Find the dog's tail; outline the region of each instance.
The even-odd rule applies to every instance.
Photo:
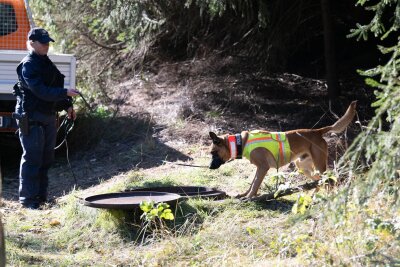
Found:
[[[353,101],[349,106],[345,114],[335,123],[333,125],[318,129],[323,134],[330,132],[337,133],[339,133],[345,130],[348,125],[350,124],[354,117],[356,112],[356,105],[357,101]]]

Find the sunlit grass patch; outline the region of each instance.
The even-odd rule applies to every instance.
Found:
[[[232,188],[237,184],[243,189],[246,185],[247,177],[243,178],[244,175],[241,172],[238,176],[235,170],[235,165],[228,165],[223,167],[218,170],[211,170],[204,168],[186,167],[170,169],[167,173],[162,169],[159,171],[156,170],[150,173],[148,172],[142,172],[143,176],[138,179],[133,179],[133,181],[126,185],[128,188],[141,187],[167,186],[168,185],[172,186],[176,185],[185,186],[202,186],[215,187],[222,190],[226,187],[230,186]],[[199,164],[195,162],[194,164]]]

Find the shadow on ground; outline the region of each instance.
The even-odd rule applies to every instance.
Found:
[[[49,193],[51,198],[57,198],[76,188],[85,189],[107,180],[118,174],[131,170],[152,168],[165,164],[163,160],[174,161],[186,161],[192,159],[159,141],[155,134],[155,126],[144,114],[127,117],[109,117],[105,118],[84,116],[77,120],[74,128],[68,137],[69,142],[56,151],[56,159],[49,173]],[[21,152],[18,141],[15,146],[1,147],[1,154],[6,160],[2,163],[3,171],[3,196],[5,200],[18,200],[18,171]],[[64,137],[59,134],[58,144]]]
[[[281,198],[282,199],[271,200],[257,203],[257,207],[260,209],[270,210],[277,211],[284,213],[290,212],[294,204],[294,201],[292,201]]]

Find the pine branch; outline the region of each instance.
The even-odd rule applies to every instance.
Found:
[[[93,39],[89,34],[83,33],[81,34],[88,39],[90,41],[96,45],[102,48],[109,50],[118,50],[122,49],[123,42],[121,42],[109,45],[102,44]]]

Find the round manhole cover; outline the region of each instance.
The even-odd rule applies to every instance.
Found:
[[[134,191],[130,192],[111,193],[95,195],[84,198],[83,204],[90,207],[110,209],[137,209],[142,201],[153,201],[156,203],[160,203],[162,202],[167,203],[172,206],[175,206],[180,198],[180,195],[166,192],[142,191]]]
[[[218,190],[214,188],[197,186],[161,186],[163,187],[159,187],[137,188],[131,189],[127,192],[137,192],[146,191],[163,192],[172,193],[180,195],[181,197],[190,198],[194,197],[201,198],[222,199],[227,197],[226,193],[222,191]]]

